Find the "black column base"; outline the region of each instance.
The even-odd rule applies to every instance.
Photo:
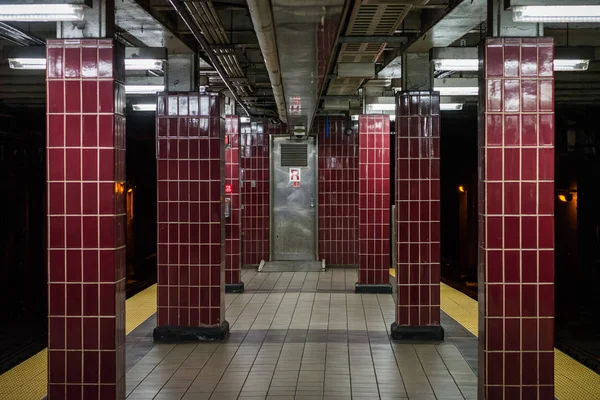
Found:
[[[393,340],[422,341],[444,341],[444,329],[440,326],[399,326],[394,322],[391,326],[391,336]]]
[[[381,293],[386,294],[392,294],[392,285],[388,283],[389,284],[361,284],[357,282],[355,285],[355,293],[373,293],[377,294]]]
[[[225,292],[228,293],[240,293],[244,292],[244,282],[239,282],[241,283],[231,284],[226,284],[225,287]]]
[[[228,321],[224,321],[220,326],[200,327],[191,327],[169,326],[156,327],[153,332],[153,338],[155,342],[168,343],[195,342],[210,341],[223,340],[228,334],[230,329]]]

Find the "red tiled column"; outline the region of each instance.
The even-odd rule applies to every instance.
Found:
[[[244,291],[244,284],[241,280],[241,245],[240,240],[241,232],[240,209],[239,158],[239,136],[240,124],[239,117],[235,115],[226,115],[226,134],[225,163],[225,196],[226,200],[229,204],[230,210],[229,216],[226,220],[226,242],[225,246],[226,268],[225,276],[226,292],[231,293],[239,293]]]
[[[224,317],[225,257],[224,247],[225,239],[224,209],[222,200],[224,193],[224,150],[222,133],[225,121],[220,114],[220,98],[214,95],[191,93],[164,93],[159,95],[157,111],[157,152],[158,246],[157,250],[158,266],[158,325],[154,332],[154,339],[172,341],[222,339],[228,334],[229,326]]]
[[[513,398],[550,400],[554,398],[554,267],[554,123],[553,40],[549,38],[488,38],[482,46],[483,68],[481,75],[480,92],[479,169],[480,173],[479,198],[479,396],[488,400]]]
[[[325,132],[326,117],[318,117],[316,121],[316,127],[319,137],[319,259],[325,259],[328,265],[358,265],[358,191],[359,187],[358,172],[358,135],[344,135],[345,117],[329,117],[329,137]]]
[[[390,147],[390,120],[389,115],[361,115],[359,121],[359,281],[356,285],[356,292],[387,293],[392,293],[389,275],[390,261]]]
[[[400,92],[397,97],[396,134],[396,238],[397,258],[396,262],[397,280],[396,319],[392,327],[392,335],[393,339],[443,340],[444,332],[440,324],[440,134],[440,93],[425,91]]]
[[[269,137],[265,129],[265,123],[260,120],[241,124],[240,141],[240,177],[242,202],[242,224],[243,238],[242,243],[243,265],[258,265],[263,260],[269,260]]]
[[[125,399],[125,355],[124,350],[125,328],[125,213],[124,192],[125,170],[125,92],[122,84],[124,55],[111,39],[69,39],[47,41],[47,175],[48,251],[48,399]]]

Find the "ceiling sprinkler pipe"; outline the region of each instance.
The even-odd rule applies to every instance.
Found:
[[[176,11],[191,31],[195,38],[207,55],[207,56],[223,82],[231,92],[235,100],[242,108],[249,117],[251,115],[248,109],[241,100],[234,89],[232,84],[218,59],[210,47],[209,43],[206,40],[188,12],[184,10],[180,0],[169,0]]]
[[[285,124],[287,121],[287,111],[282,81],[275,35],[273,17],[271,9],[270,1],[260,0],[248,0],[247,2],[253,24],[268,73],[277,107],[279,117]]]

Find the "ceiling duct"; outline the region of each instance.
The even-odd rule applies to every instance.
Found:
[[[241,100],[236,91],[226,72],[212,50],[209,44],[203,36],[201,31],[195,23],[191,16],[183,7],[180,0],[169,0],[176,11],[193,34],[194,37],[200,46],[204,51],[216,70],[219,76],[223,82],[231,92],[235,100],[246,113],[249,117],[250,115],[249,110]]]
[[[279,56],[279,63],[281,70],[281,78],[284,89],[287,109],[287,124],[290,130],[295,126],[311,127],[317,103],[319,78],[319,51],[323,49],[323,44],[317,41],[325,27],[336,26],[335,22],[340,21],[345,1],[341,0],[304,1],[292,0],[271,0],[273,18]]]
[[[387,45],[376,38],[392,36],[412,6],[426,4],[429,0],[405,0],[399,1],[387,0],[357,0],[351,14],[349,22],[345,32],[345,37],[364,37],[364,42],[342,43],[337,61],[339,63],[375,63]],[[364,80],[362,77],[339,77],[338,79],[332,80],[327,91],[327,95],[348,95],[356,92]],[[373,38],[372,42],[368,41],[369,36]]]
[[[280,67],[273,18],[269,1],[261,0],[248,0],[248,5],[253,24],[265,63],[273,91],[280,120],[287,123],[287,115],[285,97],[281,77]]]

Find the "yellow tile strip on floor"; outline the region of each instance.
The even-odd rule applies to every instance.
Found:
[[[44,349],[15,367],[0,376],[0,399],[5,400],[39,400],[46,394],[47,386],[47,350]],[[126,302],[126,333],[128,334],[148,318],[156,312],[156,284],[131,297]]]
[[[600,399],[600,376],[593,371],[576,361],[559,350],[555,348],[555,394],[558,400],[569,400]],[[443,311],[476,336],[478,332],[478,303],[474,300],[457,290],[442,283],[441,286],[441,307]]]

